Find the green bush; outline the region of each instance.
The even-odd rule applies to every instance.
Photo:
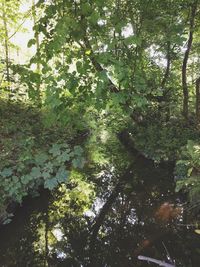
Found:
[[[193,140],[197,139],[197,134],[194,130],[193,126],[187,127],[180,121],[176,120],[172,120],[168,122],[163,122],[158,119],[154,118],[154,119],[147,120],[141,125],[136,125],[132,132],[132,136],[135,143],[136,148],[150,158],[157,162],[164,161],[172,161],[176,160],[179,151],[181,147],[185,145],[189,139],[193,139]]]
[[[176,191],[178,191],[182,190],[189,193],[189,198],[191,202],[198,200],[200,196],[200,144],[193,141],[189,140],[186,146],[182,147],[181,152],[179,158],[180,158],[176,163],[175,171],[176,185]]]

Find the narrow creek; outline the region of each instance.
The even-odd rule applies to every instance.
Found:
[[[41,192],[40,196],[26,198],[21,207],[17,207],[12,222],[0,227],[0,267],[7,267],[68,266],[83,266],[106,267],[104,266],[133,267],[159,266],[155,263],[139,260],[138,255],[152,258],[175,266],[190,267],[200,267],[200,237],[193,229],[185,226],[184,210],[185,204],[184,199],[174,191],[173,170],[171,165],[156,166],[152,161],[140,156],[136,156],[122,176],[117,174],[117,170],[107,169],[102,169],[98,176],[95,196],[91,208],[83,209],[84,197],[68,204],[69,200],[63,192],[56,192],[51,195],[45,191]],[[86,175],[93,178],[94,174],[91,169]],[[72,184],[70,189],[77,186]]]

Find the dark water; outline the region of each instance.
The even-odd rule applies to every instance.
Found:
[[[196,234],[193,228],[186,228],[187,220],[182,213],[182,207],[185,209],[184,200],[174,192],[173,173],[173,168],[169,166],[156,166],[150,161],[138,155],[123,172],[119,173],[111,168],[103,169],[96,175],[96,170],[89,170],[87,174],[88,184],[91,180],[95,180],[95,195],[93,205],[87,206],[87,197],[90,193],[86,190],[82,197],[77,199],[77,195],[81,196],[84,185],[78,187],[74,181],[68,185],[67,192],[56,191],[52,195],[43,191],[39,197],[25,199],[22,207],[17,207],[13,221],[9,224],[0,228],[0,267],[13,267],[62,266],[91,266],[102,267],[106,266],[131,267],[135,266],[150,267],[159,265],[137,260],[139,254],[170,263],[176,266],[191,267],[200,267],[200,235]],[[166,209],[162,207],[170,207],[174,210],[170,216]],[[71,201],[68,197],[69,192],[75,192],[71,196]]]

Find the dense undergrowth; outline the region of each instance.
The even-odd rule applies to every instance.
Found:
[[[185,123],[185,121],[178,117],[170,119],[167,122],[162,120],[162,119],[151,116],[147,116],[141,124],[135,124],[131,132],[132,137],[135,143],[136,148],[144,153],[147,157],[152,159],[156,162],[165,161],[175,161],[179,156],[180,151],[181,147],[186,145],[188,140],[192,140],[198,142],[199,134],[198,130],[196,128],[194,122],[189,125]]]
[[[51,191],[57,189],[67,193],[66,197],[70,199],[69,195],[75,196],[79,201],[83,201],[89,191],[91,196],[95,196],[91,185],[99,182],[95,177],[91,178],[88,185],[85,178],[76,180],[79,174],[73,174],[76,169],[83,168],[86,161],[87,167],[84,172],[87,173],[87,169],[96,168],[96,174],[103,166],[114,169],[116,165],[119,173],[126,169],[132,156],[128,147],[124,147],[119,141],[117,137],[120,131],[126,127],[131,141],[129,144],[135,149],[158,164],[164,161],[176,162],[175,173],[175,179],[177,183],[177,191],[181,190],[189,193],[190,200],[194,202],[198,200],[200,192],[199,173],[200,159],[198,139],[199,135],[198,131],[193,124],[186,126],[184,120],[176,119],[172,119],[167,122],[146,116],[141,123],[135,123],[130,126],[130,119],[116,120],[114,112],[106,116],[93,112],[93,121],[91,115],[87,115],[88,123],[81,127],[71,127],[68,123],[64,128],[57,120],[49,126],[45,119],[47,115],[45,112],[31,105],[20,102],[13,102],[1,100],[0,111],[0,117],[1,121],[0,130],[0,173],[1,181],[0,190],[1,196],[0,217],[1,223],[8,223],[12,214],[8,212],[8,207],[13,203],[21,203],[24,197],[28,195],[37,196],[39,188],[45,188]],[[75,193],[65,186],[69,181],[69,176],[72,184],[76,184],[75,189]],[[90,198],[84,203],[88,207],[91,199]],[[81,188],[82,194],[77,188]]]
[[[70,175],[70,171],[72,168],[82,168],[84,164],[83,150],[81,146],[85,139],[86,133],[67,128],[61,127],[56,123],[50,127],[46,127],[44,119],[45,113],[32,106],[21,103],[4,101],[2,99],[0,106],[0,118],[1,122],[0,129],[0,146],[1,150],[0,157],[0,176],[1,180],[0,189],[0,220],[4,223],[8,221],[8,214],[6,210],[10,204],[14,202],[21,203],[23,198],[29,194],[35,195],[41,186],[50,190],[52,190],[62,183],[66,183]]]

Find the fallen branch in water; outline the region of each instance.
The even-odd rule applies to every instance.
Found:
[[[138,259],[141,260],[151,262],[152,262],[160,266],[165,267],[175,267],[175,265],[170,264],[163,261],[157,260],[153,258],[148,257],[140,255],[139,254]]]

